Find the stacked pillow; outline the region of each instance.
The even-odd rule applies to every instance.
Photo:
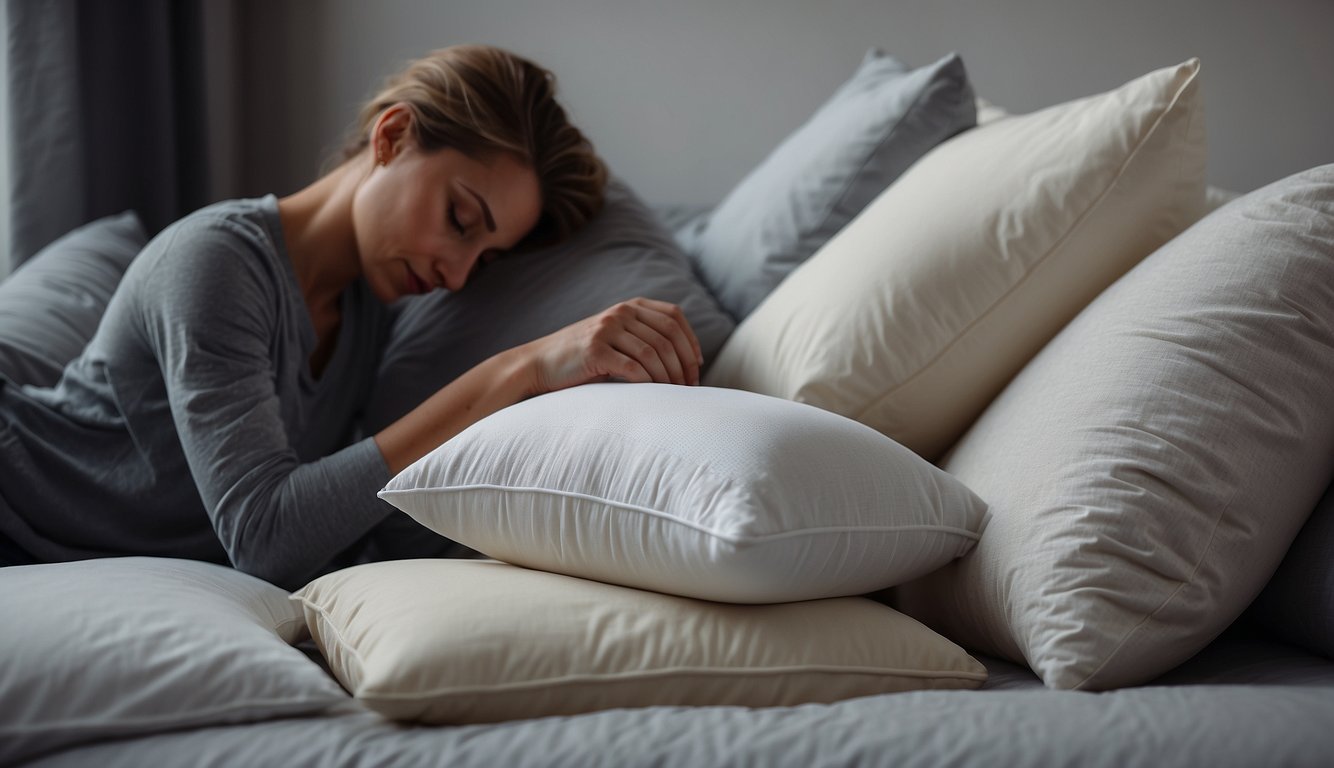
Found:
[[[327,574],[298,592],[314,636],[335,674],[361,702],[391,718],[437,723],[481,722],[582,712],[620,706],[729,704],[747,706],[790,705],[919,688],[972,688],[985,681],[986,671],[957,646],[889,607],[856,595],[920,576],[969,550],[979,538],[987,507],[960,482],[874,430],[824,410],[747,392],[670,384],[584,385],[532,398],[481,420],[395,476],[380,495],[432,531],[507,562],[426,559],[372,563]]]
[[[824,410],[752,393],[661,384],[590,384],[532,398],[481,420],[398,474],[379,495],[431,530],[508,563],[408,560],[357,566],[321,578],[298,593],[317,642],[344,685],[366,705],[390,717],[429,722],[480,722],[626,706],[685,704],[785,705],[918,688],[977,687],[986,671],[953,644],[878,602],[856,596],[922,575],[972,548],[985,521],[986,506],[960,482],[872,429]]]
[[[340,681],[362,704],[390,718],[431,723],[473,723],[578,713],[616,707],[674,705],[782,706],[925,688],[976,688],[986,680],[986,670],[961,650],[905,616],[871,600],[856,597],[761,606],[710,603],[600,583],[496,562],[436,559],[374,563],[334,572],[311,583],[293,597],[303,605],[312,633]]]
[[[1104,287],[1199,217],[1204,203],[1204,139],[1198,62],[1194,60],[1141,77],[1114,91],[1030,114],[994,120],[942,144],[913,166],[772,293],[737,327],[704,379],[707,385],[741,388],[805,402],[857,419],[931,459],[943,452],[1030,357]]]
[[[743,603],[770,603],[864,594],[917,577],[968,551],[977,541],[987,507],[959,481],[870,428],[821,409],[748,392],[661,384],[591,384],[532,398],[474,424],[394,477],[379,495],[424,526],[484,554],[524,566],[699,599]]]
[[[1241,613],[1263,587],[1332,477],[1334,410],[1329,409],[1334,353],[1334,164],[1295,175],[1227,204],[1162,248],[1097,298],[1014,379],[944,460],[943,466],[989,502],[992,516],[986,534],[969,555],[896,591],[899,607],[971,648],[1027,663],[1053,688],[1103,689],[1145,682],[1198,652]],[[1297,602],[1304,610],[1318,610],[1320,584],[1304,580]]]

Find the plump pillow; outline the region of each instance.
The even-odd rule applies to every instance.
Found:
[[[792,271],[839,231],[904,170],[939,143],[976,123],[974,97],[961,59],[954,53],[916,71],[874,48],[867,53],[859,69],[809,120],[783,142],[718,205],[696,237],[686,239],[700,274],[727,311],[738,320],[746,316]]]
[[[564,244],[530,253],[505,255],[485,266],[460,293],[438,292],[402,300],[363,421],[367,433],[378,432],[467,370],[495,354],[553,332],[627,299],[642,296],[679,304],[700,341],[706,367],[735,325],[693,273],[688,260],[670,233],[627,185],[614,179],[608,184],[605,208],[587,226]]]
[[[1293,542],[1277,571],[1251,609],[1249,617],[1270,635],[1334,659],[1334,484],[1326,492]]]
[[[136,213],[129,211],[88,223],[46,246],[0,284],[0,373],[17,383],[49,387],[57,382],[67,362],[80,355],[99,324],[104,310],[129,264],[146,243],[146,237]]]
[[[477,423],[394,477],[379,495],[426,527],[489,556],[520,565],[668,593],[725,602],[768,603],[867,593],[915,577],[964,553],[977,541],[986,506],[957,480],[864,425],[812,407],[746,392],[659,384],[593,384],[532,398]]]
[[[855,597],[768,606],[736,606],[657,594],[490,561],[425,559],[366,564],[324,575],[293,595],[303,604],[313,635],[334,673],[362,704],[390,718],[443,724],[489,722],[651,705],[697,705],[784,706],[916,689],[977,688],[986,680],[985,668],[953,644],[898,612],[865,598]]]
[[[0,613],[7,627],[0,660],[0,763],[5,765],[77,743],[185,728],[315,713],[348,698],[317,664],[288,644],[306,637],[305,617],[285,591],[228,567],[185,560],[134,557],[0,568]]]
[[[943,465],[989,501],[992,517],[985,535],[969,555],[896,591],[899,606],[968,648],[1027,662],[1052,687],[1098,690],[1146,682],[1193,655],[1236,619],[1261,590],[1331,478],[1334,424],[1330,398],[1334,369],[1334,164],[1278,181],[1218,210],[1144,261],[1094,301],[1021,372],[947,456]]]
[[[1198,218],[1203,204],[1205,148],[1197,60],[1144,76],[1114,91],[1029,114],[998,119],[949,140],[916,164],[780,287],[737,328],[705,378],[705,384],[746,389],[809,403],[862,421],[929,458],[939,457],[1031,356],[1100,291],[1137,262]]]

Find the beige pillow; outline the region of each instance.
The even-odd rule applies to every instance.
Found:
[[[1104,287],[1202,215],[1204,200],[1204,124],[1196,59],[1143,76],[1112,92],[1020,116],[1007,117],[961,134],[926,155],[782,284],[738,328],[720,352],[704,382],[799,400],[860,420],[930,459],[952,443],[1029,358]]]
[[[1146,682],[1194,655],[1236,619],[1265,585],[1330,480],[1334,427],[1334,164],[1277,181],[1218,210],[1138,265],[1081,313],[1015,378],[945,459],[944,466],[989,502],[992,516],[985,533],[970,554],[896,591],[898,606],[972,649],[1027,661],[1051,687],[1098,690]]]
[[[312,582],[292,597],[303,603],[312,634],[339,680],[365,705],[390,718],[435,723],[475,723],[653,705],[792,705],[916,689],[977,688],[986,680],[986,669],[953,644],[892,609],[866,598],[852,597],[763,606],[730,605],[652,593],[490,561],[428,559],[374,563],[334,572]]]

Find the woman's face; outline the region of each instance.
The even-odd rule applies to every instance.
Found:
[[[450,147],[425,154],[410,141],[403,141],[394,152],[382,156],[388,162],[376,165],[354,194],[352,216],[363,275],[376,296],[384,303],[438,288],[460,290],[481,261],[515,246],[536,224],[541,212],[540,190],[535,172],[513,156],[499,155],[484,160],[472,158]]]

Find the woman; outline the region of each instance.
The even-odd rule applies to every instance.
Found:
[[[291,197],[230,201],[210,206],[163,230],[133,262],[88,347],[52,389],[20,388],[0,376],[0,557],[10,564],[137,554],[192,558],[225,563],[291,589],[344,561],[349,550],[391,512],[375,495],[391,476],[471,424],[526,397],[592,381],[612,379],[698,384],[700,346],[677,306],[638,298],[481,363],[380,433],[345,446],[353,416],[364,402],[387,329],[385,303],[433,289],[462,290],[471,274],[495,254],[563,238],[600,209],[605,168],[554,99],[554,77],[532,63],[495,48],[462,45],[437,52],[410,65],[367,104],[342,164]]]

